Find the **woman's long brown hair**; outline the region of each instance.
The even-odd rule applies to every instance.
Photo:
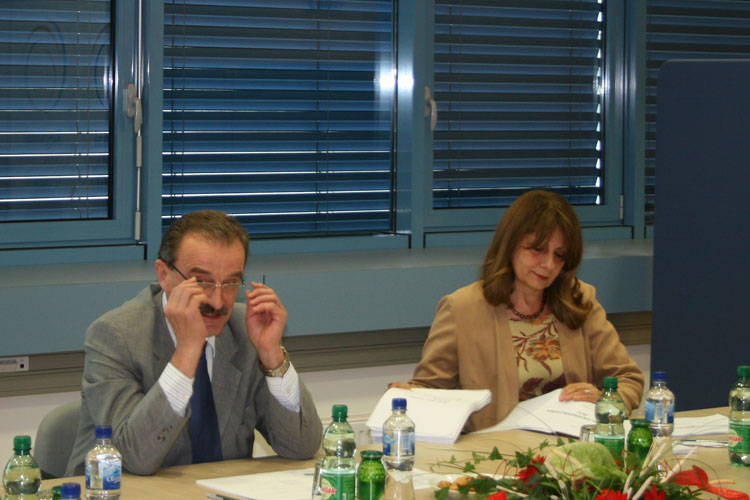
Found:
[[[583,303],[579,280],[575,276],[582,257],[582,234],[578,219],[570,203],[557,193],[535,190],[523,194],[512,204],[498,223],[492,242],[487,251],[481,272],[481,278],[484,297],[491,305],[505,304],[512,307],[510,297],[516,277],[511,264],[513,253],[522,239],[529,234],[535,234],[534,246],[543,246],[556,228],[560,230],[564,238],[567,249],[565,253],[563,267],[557,278],[544,292],[544,300],[556,318],[572,329],[581,327],[592,307],[591,302]]]

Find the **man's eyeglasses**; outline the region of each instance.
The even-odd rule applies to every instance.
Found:
[[[220,289],[222,294],[229,295],[237,294],[240,288],[245,286],[244,280],[240,279],[239,281],[234,281],[221,284],[197,280],[196,284],[208,295],[212,294],[215,289]],[[172,264],[168,266],[180,275],[184,280],[190,279]]]

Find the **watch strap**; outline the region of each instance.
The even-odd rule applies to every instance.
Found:
[[[274,369],[266,369],[261,362],[260,366],[264,374],[269,377],[282,377],[288,371],[290,364],[290,360],[288,352],[284,346],[280,346],[283,352],[284,359],[281,365]]]

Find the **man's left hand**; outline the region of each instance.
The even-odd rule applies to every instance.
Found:
[[[249,338],[257,352],[262,365],[268,369],[273,369],[281,365],[284,360],[284,354],[280,347],[283,331],[287,320],[288,314],[281,301],[276,294],[273,289],[261,283],[251,282],[252,290],[245,291],[247,304],[246,322]]]

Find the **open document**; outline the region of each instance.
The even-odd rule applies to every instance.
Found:
[[[415,423],[416,440],[446,443],[452,444],[456,441],[468,418],[471,414],[487,405],[491,400],[491,394],[489,390],[458,390],[418,388],[408,389],[391,388],[381,397],[366,423],[369,428],[374,441],[379,443],[382,439],[382,426],[385,421],[392,413],[391,404],[393,398],[405,398],[407,402],[407,414]]]
[[[521,429],[553,434],[561,434],[575,437],[579,436],[580,427],[585,424],[595,424],[595,418],[594,403],[578,401],[560,401],[559,397],[562,389],[558,389],[535,398],[521,402],[514,408],[506,418],[494,426],[476,432],[488,432]]]

